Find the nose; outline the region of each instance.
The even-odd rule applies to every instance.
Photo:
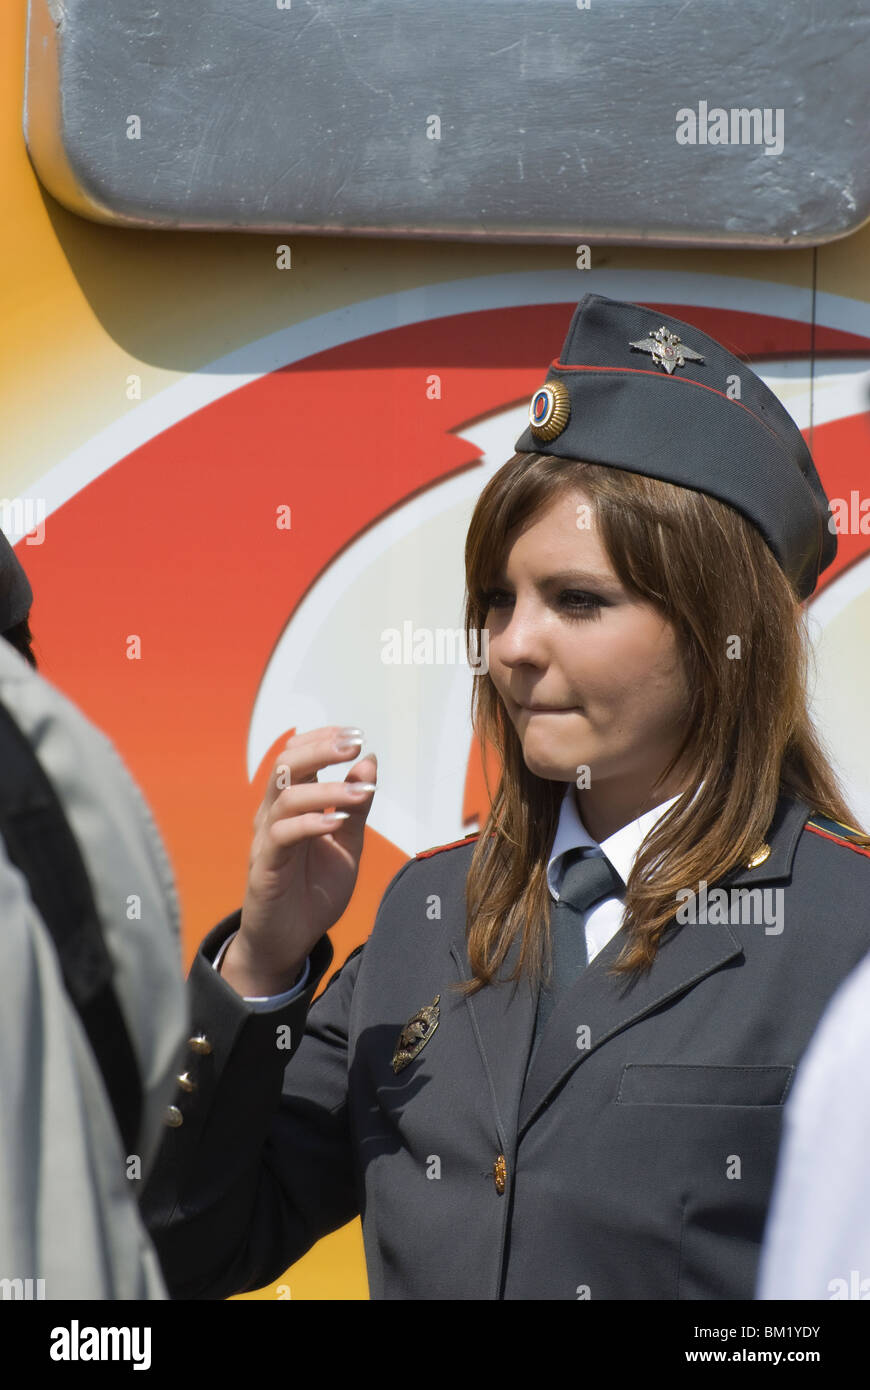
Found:
[[[507,606],[491,613],[490,642],[490,651],[505,666],[511,668],[527,664],[543,667],[548,664],[546,625],[543,621],[540,609],[532,599],[526,600],[518,596]]]

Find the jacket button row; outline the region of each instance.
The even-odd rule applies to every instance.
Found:
[[[493,1176],[496,1189],[499,1195],[503,1194],[505,1190],[507,1172],[505,1155],[499,1154],[493,1165]]]
[[[200,1055],[209,1055],[212,1051],[212,1045],[205,1034],[200,1033],[188,1038],[188,1044],[192,1051]],[[184,1117],[177,1105],[170,1105],[163,1111],[163,1123],[170,1127],[180,1127],[184,1121]],[[176,1077],[178,1085],[184,1092],[189,1093],[195,1089],[196,1085],[189,1072],[185,1071]]]

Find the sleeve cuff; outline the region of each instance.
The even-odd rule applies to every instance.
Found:
[[[310,959],[306,958],[303,972],[295,985],[288,990],[272,996],[266,996],[254,997],[244,996],[245,1002],[249,1004],[254,1012],[271,1010],[282,1005],[293,1001],[305,990],[310,974]],[[220,963],[230,943],[237,936],[237,931],[233,931],[224,941],[217,952],[212,964],[214,969],[220,973]]]

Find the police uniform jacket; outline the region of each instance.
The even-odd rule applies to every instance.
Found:
[[[212,967],[215,954],[240,921],[236,912],[207,935],[190,972],[192,1022],[205,1041],[189,1060],[194,1087],[177,1098],[182,1123],[167,1131],[143,1205],[172,1296],[215,1299],[270,1283],[322,1236],[361,1213],[371,1296],[377,1299],[752,1299],[786,1100],[794,1072],[829,998],[870,947],[870,857],[841,826],[814,816],[799,800],[783,795],[768,833],[769,856],[727,876],[724,885],[782,891],[781,932],[767,930],[730,896],[724,920],[672,925],[648,974],[633,984],[606,974],[625,940],[618,931],[559,1001],[528,1067],[537,1001],[528,983],[503,980],[465,999],[450,986],[470,976],[465,940],[465,884],[475,837],[409,859],[387,887],[372,931],[310,1008],[312,993],[333,959],[328,937],[315,946],[304,992],[291,1002],[265,1011],[240,998]],[[438,996],[438,1021],[412,1060],[396,1073],[392,1061],[403,1025]]]

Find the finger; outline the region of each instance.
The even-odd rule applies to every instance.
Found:
[[[322,728],[291,736],[273,765],[264,799],[268,807],[281,792],[291,785],[316,782],[318,770],[356,756],[362,748],[363,732],[354,726],[327,726]]]
[[[343,736],[347,741],[347,729],[340,726],[331,726],[326,730],[317,730],[298,736],[298,742],[303,748],[302,762],[297,748],[292,754],[288,751],[291,744],[296,744],[297,736],[291,736],[286,747],[276,761],[266,795],[258,807],[253,820],[254,840],[250,851],[249,865],[260,850],[259,838],[262,832],[274,818],[274,809],[279,796],[292,785],[292,767],[306,767],[316,756],[319,766],[328,766],[337,756],[348,756],[346,752],[340,755],[337,751],[339,741]],[[375,781],[377,774],[377,756],[373,752],[359,761],[350,771],[345,783],[335,785],[342,786]],[[286,798],[279,814],[296,814],[312,808],[310,801],[295,806],[286,804]],[[326,809],[336,802],[317,800],[314,805]],[[316,777],[306,782],[295,782],[300,786],[317,786]],[[350,811],[358,810],[356,799],[350,803]],[[352,735],[349,740],[351,745],[360,746]]]
[[[293,851],[307,840],[332,835],[338,838],[354,818],[345,811],[340,811],[331,816],[316,812],[277,820],[264,830],[256,857],[259,872],[267,874],[280,870]],[[360,837],[361,829],[357,828],[351,835],[350,842],[342,842],[342,848],[352,851],[352,846]]]
[[[301,783],[296,789],[307,788],[301,797],[285,797],[281,801],[278,793],[269,805],[261,803],[254,821],[254,835],[249,858],[249,867],[263,848],[263,834],[277,818],[309,814],[311,810],[320,809],[324,812],[334,809],[343,809],[350,820],[365,822],[376,787],[377,767],[377,755],[373,753],[362,759],[350,770],[344,783]],[[342,827],[339,819],[325,826],[338,832]],[[353,842],[346,834],[345,839],[349,848]]]
[[[264,827],[273,824],[279,819],[296,818],[316,811],[325,812],[333,808],[355,814],[361,811],[366,815],[375,791],[375,784],[360,777],[352,781],[315,783],[304,783],[287,787],[276,796],[264,816]]]
[[[254,831],[262,823],[264,814],[285,788],[297,783],[315,783],[319,769],[358,755],[364,735],[360,728],[329,723],[326,728],[314,728],[303,734],[291,734],[272,765],[261,804],[254,816]]]
[[[345,780],[346,784],[358,781],[369,782],[376,782],[378,767],[376,753],[369,753],[350,769]]]

